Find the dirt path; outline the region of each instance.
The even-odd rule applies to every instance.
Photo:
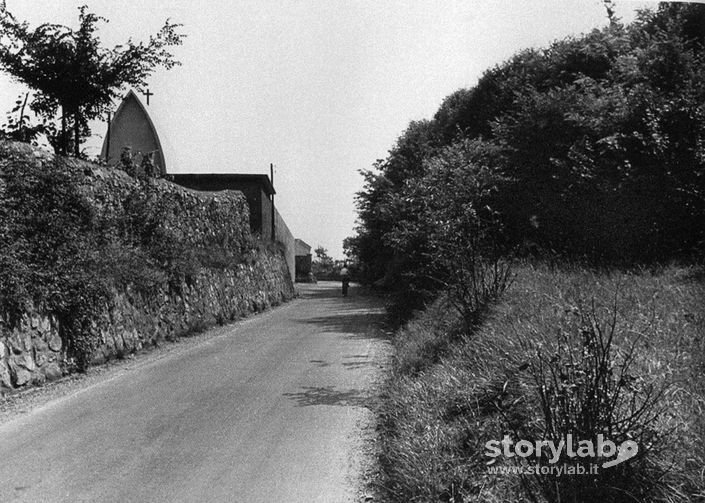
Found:
[[[222,327],[192,346],[108,373],[79,388],[40,405],[0,425],[0,501],[231,502],[353,502],[360,499],[361,475],[370,460],[363,454],[371,432],[372,414],[366,407],[389,350],[379,328],[384,313],[376,299],[353,294],[343,299],[335,282],[302,287],[302,297],[286,305],[228,327]]]

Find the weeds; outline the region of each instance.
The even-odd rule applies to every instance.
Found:
[[[440,301],[408,325],[395,337],[396,361],[379,411],[382,431],[383,500],[395,502],[586,502],[639,501],[671,503],[702,500],[705,493],[705,477],[702,471],[705,428],[705,335],[705,285],[695,280],[689,268],[666,267],[658,271],[617,272],[525,265],[516,267],[516,280],[504,299],[490,308],[468,337],[461,334],[462,321],[456,311]],[[510,436],[534,440],[564,440],[569,432],[574,439],[592,439],[600,433],[617,444],[629,438],[639,444],[639,455],[592,477],[523,478],[518,475],[488,473],[485,442]]]
[[[459,267],[453,272],[452,279],[445,282],[445,287],[448,301],[460,316],[463,322],[463,330],[465,334],[470,334],[473,328],[479,321],[487,305],[499,299],[504,292],[508,289],[513,280],[511,265],[509,261],[498,258],[491,260],[486,260],[472,254],[459,260]]]
[[[606,499],[614,502],[641,500],[644,494],[651,492],[654,481],[663,475],[650,460],[653,450],[658,447],[664,436],[657,428],[658,417],[664,412],[663,397],[667,386],[656,378],[637,374],[635,367],[635,353],[640,346],[641,335],[636,335],[632,341],[621,340],[627,346],[623,351],[616,347],[617,339],[626,339],[618,333],[617,296],[610,312],[600,313],[593,300],[589,308],[571,310],[573,332],[562,331],[548,351],[541,343],[535,346],[535,357],[529,367],[534,380],[542,414],[542,429],[533,436],[558,444],[571,438],[573,453],[578,450],[580,440],[594,441],[601,435],[618,445],[629,440],[637,443],[639,449],[638,456],[625,465],[600,470],[593,476],[563,474],[559,476],[538,474],[531,480],[524,476],[523,486],[532,499],[537,501],[536,492],[540,492],[550,502],[596,501]],[[605,461],[596,453],[583,457],[570,457],[563,452],[558,464],[584,466],[587,473],[591,465],[598,465]],[[533,460],[540,465],[549,465],[550,454]]]

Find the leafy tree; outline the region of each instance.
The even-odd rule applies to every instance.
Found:
[[[387,157],[376,162],[373,170],[362,170],[361,173],[365,180],[364,189],[357,194],[356,201],[360,224],[356,230],[358,235],[350,242],[355,248],[355,255],[361,260],[363,281],[381,283],[388,285],[396,281],[391,275],[387,265],[397,260],[396,254],[383,237],[390,231],[397,217],[394,212],[396,208],[393,203],[396,195],[403,189],[405,182],[409,179],[422,176],[424,172],[424,158],[437,147],[436,121],[413,121],[401,135]]]
[[[320,279],[330,278],[334,274],[335,262],[328,254],[328,250],[322,246],[319,245],[314,251],[315,257],[312,262],[312,271],[315,276]]]
[[[51,23],[43,24],[32,30],[26,22],[18,22],[8,10],[0,10],[0,68],[35,92],[29,108],[45,121],[44,131],[58,153],[80,155],[80,145],[91,133],[87,122],[99,117],[109,110],[114,99],[118,98],[126,85],[140,90],[144,89],[147,79],[157,67],[171,68],[180,64],[167,49],[172,46],[180,45],[185,35],[178,33],[179,24],[174,24],[167,20],[161,29],[146,42],[135,43],[131,40],[112,49],[103,48],[97,35],[97,24],[108,20],[87,11],[87,5],[79,8],[79,28],[75,31],[68,27]]]
[[[393,259],[394,251],[384,240],[385,234],[390,231],[394,220],[391,216],[389,202],[393,195],[392,184],[383,174],[364,169],[361,173],[365,180],[364,189],[357,194],[356,203],[359,216],[358,220],[359,224],[356,228],[356,235],[348,241],[354,248],[356,256],[364,266],[363,281],[370,283],[382,280],[388,272],[387,266]]]
[[[343,239],[343,250],[345,257],[349,260],[353,260],[357,261],[358,251],[358,242],[357,236],[350,236]]]
[[[322,267],[332,267],[334,262],[332,258],[328,254],[327,249],[319,245],[314,251],[316,257],[314,261]]]
[[[25,93],[24,97],[19,97],[15,103],[14,107],[8,114],[5,130],[0,130],[0,138],[6,138],[10,140],[19,141],[27,143],[34,143],[39,135],[44,131],[44,124],[32,125],[30,117],[27,113],[27,106],[29,97],[29,93]]]
[[[537,253],[548,250],[560,255],[612,262],[654,261],[695,253],[705,244],[705,17],[705,5],[668,3],[653,11],[641,11],[636,22],[624,27],[611,12],[610,27],[558,41],[546,48],[521,51],[506,62],[488,70],[473,88],[460,90],[447,97],[431,121],[412,122],[385,159],[378,161],[372,170],[362,172],[366,183],[357,198],[359,221],[356,236],[350,240],[369,281],[385,278],[384,283],[403,290],[417,287],[428,257],[431,229],[421,230],[429,222],[426,207],[438,181],[427,177],[440,158],[462,160],[446,151],[470,139],[494,146],[496,159],[491,168],[504,182],[491,196],[490,206],[500,217],[504,250],[519,246]],[[450,202],[463,193],[441,182]],[[472,179],[459,178],[459,183],[472,183]],[[609,13],[613,3],[605,1]]]
[[[465,139],[445,148],[425,162],[425,176],[409,181],[398,199],[400,217],[386,238],[404,260],[396,263],[402,278],[407,299],[410,292],[422,300],[440,289],[448,292],[448,300],[464,321],[464,331],[468,333],[487,302],[501,294],[510,282],[510,267],[502,258],[499,246],[501,226],[498,213],[491,208],[493,196],[507,180],[503,179],[497,165],[501,161],[497,147],[487,142]]]

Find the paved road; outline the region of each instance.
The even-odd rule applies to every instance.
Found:
[[[301,299],[219,330],[200,344],[128,369],[81,390],[55,400],[0,426],[0,501],[97,502],[241,502],[246,503],[353,502],[359,489],[358,473],[362,465],[363,432],[372,414],[364,405],[385,358],[386,344],[375,329],[383,317],[378,301],[361,296],[340,297],[335,282],[303,287]]]

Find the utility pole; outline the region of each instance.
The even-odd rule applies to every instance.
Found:
[[[274,202],[274,168],[273,163],[270,163],[270,180],[273,188],[273,192],[271,196],[271,211],[272,215],[271,220],[271,236],[272,242],[276,242],[275,224],[276,212]]]

